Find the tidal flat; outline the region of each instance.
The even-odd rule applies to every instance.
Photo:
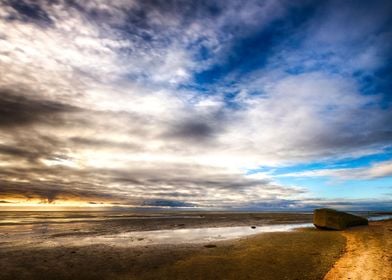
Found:
[[[322,279],[345,252],[347,236],[338,231],[320,231],[311,227],[312,214],[308,213],[210,213],[203,212],[178,213],[95,213],[57,212],[53,213],[15,212],[2,212],[0,226],[0,279],[243,279]]]

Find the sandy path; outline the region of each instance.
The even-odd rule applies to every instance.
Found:
[[[346,230],[343,233],[347,240],[346,250],[344,254],[335,264],[325,277],[324,280],[350,279],[357,280],[392,280],[392,221],[391,221],[379,222],[374,222],[369,225],[369,227],[358,227]]]

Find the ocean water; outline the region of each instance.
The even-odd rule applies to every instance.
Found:
[[[81,212],[71,211],[0,211],[0,225],[14,225],[31,224],[54,223],[65,223],[106,221],[113,220],[137,220],[144,219],[148,220],[153,219],[171,219],[175,218],[190,219],[202,218],[198,215],[189,215],[158,213],[151,213],[145,214],[124,212],[124,211],[119,212],[111,211],[85,211]]]

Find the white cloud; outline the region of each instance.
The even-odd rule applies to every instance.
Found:
[[[0,87],[5,93],[0,101],[13,107],[11,114],[21,114],[35,121],[20,120],[22,128],[5,124],[0,129],[1,142],[0,157],[8,162],[5,177],[21,183],[28,168],[36,170],[30,179],[34,183],[40,178],[48,184],[57,182],[62,189],[72,184],[130,198],[155,199],[160,197],[189,201],[200,206],[217,204],[226,205],[253,203],[263,200],[298,198],[304,190],[274,184],[265,173],[263,178],[245,175],[245,171],[260,166],[276,166],[312,160],[365,154],[380,150],[390,141],[385,124],[390,114],[375,106],[379,97],[361,95],[356,81],[350,77],[319,70],[295,75],[288,74],[282,66],[303,59],[302,55],[282,47],[269,59],[265,69],[253,72],[227,86],[225,78],[217,88],[207,85],[207,93],[192,89],[192,80],[195,74],[214,65],[223,65],[233,45],[255,31],[266,27],[275,19],[284,15],[291,4],[280,1],[254,1],[225,3],[222,11],[212,16],[190,4],[181,10],[172,3],[164,7],[146,7],[143,1],[88,1],[72,8],[61,1],[56,4],[40,0],[38,4],[47,15],[51,23],[41,23],[42,19],[27,20],[15,9],[4,3],[0,4]],[[376,48],[363,52],[355,67],[376,68],[378,62],[373,59],[381,52]],[[372,171],[357,171],[358,176],[383,176],[390,173],[390,166],[374,166]],[[227,106],[225,92],[242,92],[234,99],[238,108]],[[201,45],[209,52],[205,60],[198,57]],[[24,105],[14,106],[21,97],[26,98]],[[338,41],[325,34],[318,38]],[[142,18],[137,18],[141,8],[144,13]],[[59,110],[65,103],[71,108]],[[9,95],[15,95],[16,99],[9,100]],[[283,52],[287,61],[280,59]],[[54,173],[45,174],[48,168]]]
[[[281,174],[283,175],[277,175],[277,177],[329,177],[338,179],[343,180],[349,180],[354,179],[358,180],[365,179],[372,179],[392,176],[392,161],[385,161],[381,162],[375,163],[368,167],[346,168],[325,169],[311,170],[304,171],[291,173]]]

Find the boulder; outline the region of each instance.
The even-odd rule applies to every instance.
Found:
[[[338,230],[342,230],[348,227],[363,225],[368,225],[368,220],[365,218],[347,213],[331,209],[323,208],[321,209],[315,209],[313,217],[313,223],[317,228],[324,229]]]

